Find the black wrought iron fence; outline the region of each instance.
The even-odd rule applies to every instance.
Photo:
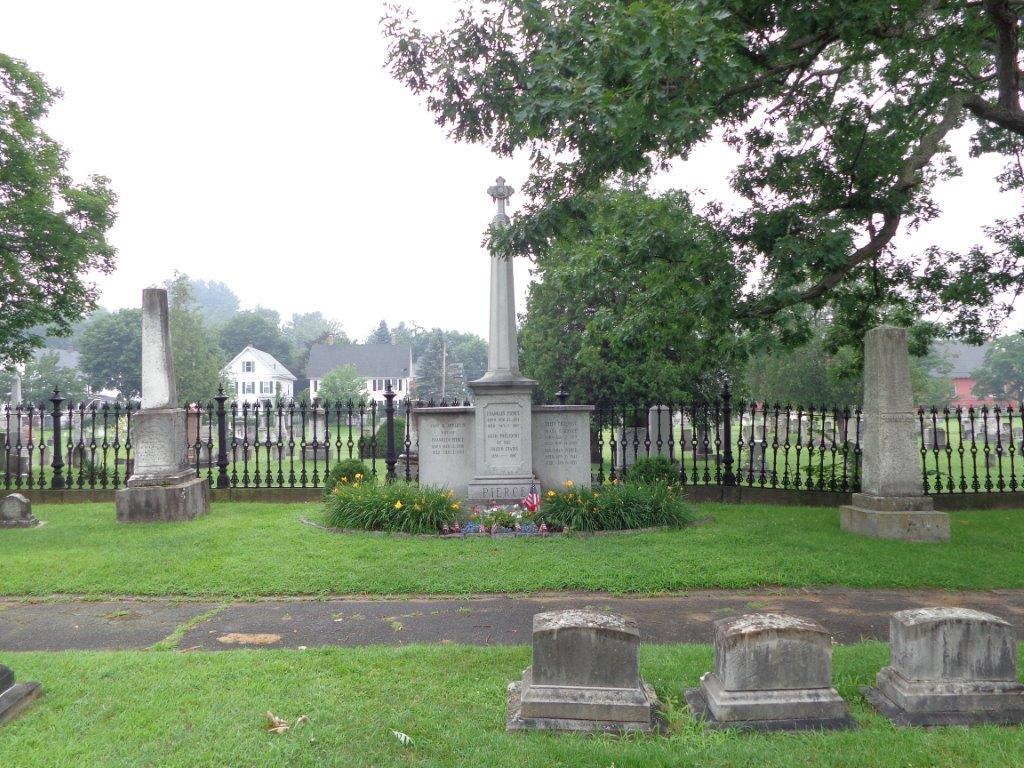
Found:
[[[1022,417],[1023,404],[1017,407],[994,405],[919,408],[922,482],[925,493],[932,494],[1000,493],[1024,490],[1024,421]]]
[[[366,463],[371,479],[417,479],[417,472],[411,427],[411,401],[395,401],[394,393],[387,391],[385,401],[231,403],[222,391],[210,403],[186,407],[187,460],[215,488],[322,488],[332,464],[343,458],[360,458]],[[0,477],[4,489],[113,489],[124,487],[133,470],[134,458],[130,429],[139,404],[114,402],[66,403],[57,390],[48,404],[5,404],[0,412],[2,462]]]
[[[726,387],[721,399],[712,402],[598,407],[593,425],[594,481],[600,483],[622,479],[638,459],[661,455],[674,463],[680,484],[740,486],[796,490],[857,491],[860,487],[862,421],[860,409],[843,406],[801,406],[735,401]]]

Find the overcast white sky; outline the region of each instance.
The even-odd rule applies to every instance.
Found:
[[[138,305],[143,287],[161,282],[175,270],[229,284],[246,308],[261,304],[282,314],[319,310],[339,320],[350,335],[364,336],[382,317],[487,334],[488,258],[479,241],[494,209],[484,190],[501,173],[517,188],[526,176],[527,163],[493,157],[483,148],[449,141],[419,101],[384,72],[385,45],[377,25],[384,8],[380,0],[263,2],[226,0],[161,4],[122,0],[55,0],[15,3],[3,4],[0,51],[25,60],[65,93],[47,121],[48,131],[70,151],[70,169],[78,178],[95,172],[109,176],[119,197],[119,218],[110,238],[120,253],[117,273],[100,279],[101,304],[111,309]],[[970,162],[966,176],[940,189],[944,220],[903,243],[915,249],[934,241],[952,247],[976,242],[982,225],[1015,211],[1020,202],[998,194],[991,179],[999,164]],[[717,195],[727,195],[728,150],[712,146],[659,182],[657,186],[700,186]],[[439,27],[454,14],[451,0],[406,0],[424,22]],[[520,308],[529,271],[526,263],[516,265]],[[388,289],[368,277],[373,273],[390,276]]]

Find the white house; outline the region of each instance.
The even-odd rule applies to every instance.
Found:
[[[273,402],[275,395],[286,401],[294,398],[294,383],[297,379],[286,367],[270,354],[248,345],[221,371],[234,385],[234,399],[240,403]]]
[[[399,401],[407,398],[413,378],[412,346],[389,344],[358,344],[336,345],[314,344],[310,351],[308,369],[310,380],[310,396],[316,399],[322,378],[332,371],[347,365],[355,366],[357,373],[364,379],[367,396],[379,402],[385,402],[384,393],[389,382]]]

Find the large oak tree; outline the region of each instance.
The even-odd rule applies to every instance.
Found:
[[[533,163],[524,212],[490,244],[502,254],[539,257],[573,220],[587,216],[586,194],[611,181],[649,177],[710,139],[721,138],[736,148],[742,161],[729,181],[741,204],[711,207],[703,213],[731,240],[728,254],[712,251],[705,258],[730,262],[722,272],[729,280],[736,269],[748,276],[745,288],[732,304],[734,327],[792,330],[821,308],[854,338],[885,315],[907,324],[926,313],[944,320],[945,331],[978,339],[1005,318],[1008,303],[1024,288],[1024,216],[993,222],[987,237],[964,253],[937,247],[916,255],[893,248],[896,233],[941,215],[932,196],[936,181],[959,172],[948,141],[952,131],[967,127],[973,156],[992,153],[1008,160],[994,183],[1006,190],[1024,190],[1024,111],[1021,106],[1021,0],[864,0],[796,2],[632,0],[480,0],[467,6],[446,30],[425,32],[407,12],[395,10],[384,19],[391,70],[457,139],[484,144],[501,156],[527,150]]]
[[[60,93],[20,61],[0,53],[0,275],[0,367],[26,362],[48,335],[67,335],[75,322],[96,306],[97,288],[86,278],[90,271],[109,273],[114,269],[115,253],[105,238],[114,221],[115,197],[104,177],[94,175],[85,183],[76,182],[66,171],[67,151],[41,129],[41,122]]]

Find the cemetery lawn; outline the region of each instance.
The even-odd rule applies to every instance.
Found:
[[[897,729],[871,710],[858,692],[890,658],[886,644],[868,643],[834,648],[834,682],[861,728],[844,732],[773,734],[703,733],[681,703],[681,688],[695,686],[700,675],[714,665],[710,646],[646,646],[641,649],[641,669],[665,705],[669,728],[668,736],[621,738],[505,732],[505,688],[529,663],[529,647],[412,646],[401,648],[231,651],[186,654],[178,651],[10,653],[5,658],[21,678],[42,681],[46,696],[19,719],[4,727],[0,745],[0,765],[25,767],[65,765],[116,767],[155,765],[171,768],[199,768],[219,766],[418,766],[476,768],[540,766],[609,766],[639,768],[666,766],[817,766],[843,768],[1018,766],[1024,751],[1024,728],[987,726],[975,728]],[[310,721],[285,734],[271,734],[264,729],[267,710],[292,723],[305,714]],[[411,736],[414,745],[403,747],[391,734],[391,729]]]
[[[749,588],[769,586],[846,586],[850,587],[980,589],[1024,587],[1024,511],[1002,510],[952,513],[953,543],[925,544],[860,538],[840,531],[835,508],[705,504],[700,511],[714,516],[714,522],[678,530],[596,536],[492,540],[484,536],[462,540],[370,534],[337,534],[300,523],[302,517],[317,518],[320,504],[216,503],[208,516],[189,523],[117,524],[112,504],[36,505],[35,512],[46,524],[40,528],[0,530],[0,594],[8,596],[86,595],[163,595],[230,597],[349,594],[392,595],[498,593],[568,590],[650,593],[701,588]]]

